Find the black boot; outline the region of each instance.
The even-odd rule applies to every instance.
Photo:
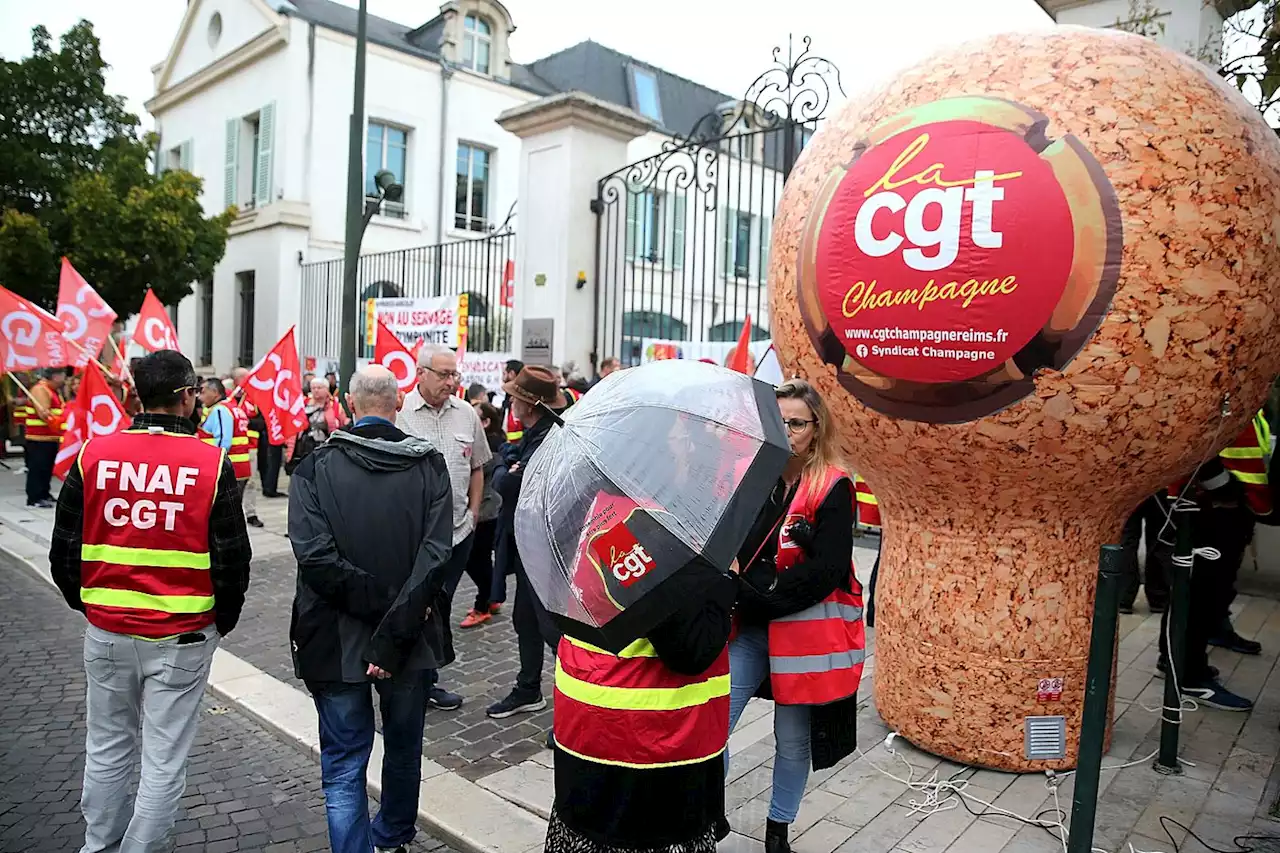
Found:
[[[768,820],[766,825],[765,846],[766,853],[792,853],[788,840],[788,834],[789,824]]]

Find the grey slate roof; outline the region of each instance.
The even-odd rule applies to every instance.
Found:
[[[700,118],[734,98],[589,40],[528,64],[511,63],[511,85],[538,95],[546,95],[580,90],[611,103],[634,109],[628,81],[629,67],[633,64],[652,70],[657,78],[663,128],[670,134],[688,135]],[[443,30],[443,19],[438,16],[415,29],[371,14],[368,18],[368,38],[372,43],[433,61],[440,61],[440,40]],[[280,4],[282,14],[294,15],[322,27],[351,35],[357,33],[357,9],[329,0],[288,0]]]
[[[698,120],[733,97],[694,82],[592,41],[588,40],[531,63],[529,68],[560,91],[582,91],[609,102],[633,109],[638,109],[631,101],[631,90],[628,78],[630,66],[635,65],[654,71],[658,84],[662,128],[671,134],[688,135]]]

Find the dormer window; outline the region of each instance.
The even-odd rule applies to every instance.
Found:
[[[464,19],[463,58],[462,62],[465,67],[482,74],[489,74],[492,39],[492,30],[488,20],[475,14],[468,14]]]
[[[657,77],[653,70],[632,64],[629,69],[629,81],[631,85],[631,90],[633,108],[642,115],[661,123],[662,116]]]

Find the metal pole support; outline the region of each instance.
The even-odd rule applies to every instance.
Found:
[[[1157,772],[1167,775],[1181,775],[1183,771],[1177,757],[1182,713],[1169,709],[1180,709],[1182,700],[1180,688],[1185,679],[1186,633],[1190,595],[1190,577],[1194,560],[1191,515],[1194,508],[1185,504],[1179,499],[1175,499],[1170,515],[1176,528],[1176,544],[1171,566],[1170,599],[1167,617],[1167,663],[1169,668],[1165,680],[1159,752],[1154,767]]]
[[[353,108],[349,123],[348,184],[342,294],[340,306],[340,343],[339,380],[343,390],[347,389],[355,370],[360,307],[358,296],[358,276],[360,247],[364,223],[364,113],[367,41],[367,0],[360,0],[358,16],[353,101]]]
[[[1116,645],[1119,599],[1124,551],[1119,545],[1104,545],[1101,550],[1089,655],[1087,664],[1085,692],[1067,853],[1088,853],[1092,850],[1094,825],[1108,713],[1112,674]]]

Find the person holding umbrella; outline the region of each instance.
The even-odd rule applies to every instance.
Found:
[[[856,748],[856,695],[862,674],[865,644],[862,591],[853,571],[854,488],[838,452],[832,420],[824,401],[812,386],[799,378],[779,385],[775,391],[793,454],[772,497],[777,519],[755,550],[755,561],[776,562],[777,581],[767,594],[745,584],[737,606],[737,632],[729,648],[731,677],[730,726],[735,727],[748,701],[766,684],[775,704],[774,724],[776,748],[771,801],[766,826],[766,853],[789,853],[788,828],[797,816],[811,764],[818,770],[833,766]]]
[[[629,850],[711,853],[725,830],[722,756],[728,742],[730,681],[727,645],[739,586],[737,555],[774,482],[781,476],[790,454],[772,387],[716,366],[665,360],[612,377],[560,417],[539,406],[554,423],[525,469],[515,519],[515,536],[527,578],[561,636],[555,670],[555,799],[546,844],[547,853]]]

